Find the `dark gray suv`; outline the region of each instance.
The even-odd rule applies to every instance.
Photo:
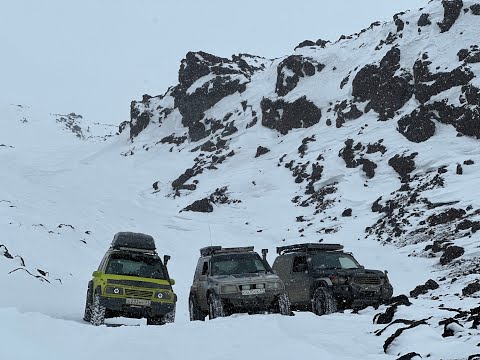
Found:
[[[318,315],[329,314],[337,311],[337,309],[356,308],[379,304],[392,297],[393,288],[389,281],[386,271],[368,270],[358,263],[351,253],[343,252],[343,245],[335,244],[307,243],[281,247],[277,248],[278,256],[274,262],[273,269],[284,282],[292,308],[299,310],[309,310]]]
[[[266,311],[289,315],[290,311],[289,303],[282,280],[274,273],[266,260],[267,249],[262,250],[263,257],[254,251],[254,247],[226,248],[219,246],[211,246],[200,249],[200,254],[189,296],[189,309],[191,321],[198,320],[204,320],[207,314],[212,319],[242,312],[254,313]]]

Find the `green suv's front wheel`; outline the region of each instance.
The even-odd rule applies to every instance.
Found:
[[[93,299],[93,303],[91,309],[91,314],[90,321],[92,325],[97,326],[103,325],[105,320],[105,314],[106,310],[105,306],[101,306],[100,295],[96,293]]]

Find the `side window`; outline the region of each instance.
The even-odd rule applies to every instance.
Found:
[[[297,256],[296,258],[295,256],[293,263],[292,272],[297,273],[305,272],[308,270],[307,257],[305,256]]]
[[[208,275],[208,261],[206,261],[203,263],[201,275]]]

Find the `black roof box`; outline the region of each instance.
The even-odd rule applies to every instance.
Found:
[[[152,236],[141,233],[125,232],[120,232],[114,235],[111,246],[114,249],[127,249],[135,251],[155,252],[156,248],[154,240]]]

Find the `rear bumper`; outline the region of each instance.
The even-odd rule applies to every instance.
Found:
[[[175,303],[157,302],[152,301],[150,306],[146,306],[128,305],[125,298],[110,297],[100,296],[100,304],[110,311],[120,313],[126,317],[142,318],[140,317],[154,317],[163,316],[175,310]]]

